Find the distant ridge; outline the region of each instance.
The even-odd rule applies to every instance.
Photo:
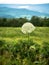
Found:
[[[45,12],[41,12],[32,10],[30,10],[26,8],[19,8],[13,7],[13,8],[9,6],[14,6],[14,4],[8,4],[10,5],[6,4],[0,4],[0,17],[5,18],[15,18],[24,17],[31,18],[33,16],[39,16],[43,17],[41,16],[48,17],[49,17],[49,14]],[[32,5],[30,3],[30,6],[37,6],[35,5],[39,6],[43,6],[42,5],[46,7],[49,5],[49,4],[38,4],[34,5],[36,4]],[[15,6],[17,6],[16,3]],[[20,5],[20,4],[19,3],[19,5]],[[29,4],[28,3],[28,5],[29,5]],[[26,5],[25,4],[25,6],[26,6]]]

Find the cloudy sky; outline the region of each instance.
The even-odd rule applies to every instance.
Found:
[[[9,4],[9,5],[4,5],[4,6],[11,7],[11,8],[25,8],[25,9],[28,9],[33,11],[36,11],[41,13],[46,13],[49,14],[49,0],[0,0],[0,4]],[[12,5],[13,3],[14,5]],[[43,5],[43,4],[45,4]],[[10,4],[11,4],[11,5]],[[42,4],[42,5],[41,5]],[[1,5],[0,6],[1,6]]]
[[[49,3],[49,0],[0,0],[0,4],[40,4],[45,3]]]
[[[26,9],[39,12],[41,13],[45,13],[49,14],[49,4],[8,4],[4,5],[2,4],[4,6],[11,8],[15,8],[19,9],[17,8],[21,9],[24,8],[22,9]],[[0,6],[1,8],[1,5]]]

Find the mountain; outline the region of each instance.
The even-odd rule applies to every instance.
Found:
[[[1,5],[0,3],[0,17],[3,18],[15,18],[24,17],[31,18],[33,16],[44,16],[49,17],[49,14],[45,12],[44,13],[42,12],[32,10],[25,8],[18,8],[12,7],[14,8],[10,7],[6,6],[8,5],[2,5],[4,4]]]

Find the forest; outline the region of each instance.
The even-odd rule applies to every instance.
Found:
[[[29,22],[30,22],[36,26],[38,26],[42,27],[40,26],[45,27],[49,27],[49,18],[45,17],[44,18],[36,16],[32,16],[31,19],[27,19],[26,17],[22,18],[0,18],[0,27],[21,27],[24,23]]]

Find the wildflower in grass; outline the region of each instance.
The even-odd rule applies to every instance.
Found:
[[[28,23],[24,23],[22,27],[22,32],[25,34],[32,33],[30,32],[34,31],[35,27],[32,23],[26,22]]]
[[[26,22],[28,23],[24,23],[22,26],[22,31],[24,34],[28,34],[28,43],[29,41],[29,35],[33,30],[34,32],[35,27],[32,23]]]

